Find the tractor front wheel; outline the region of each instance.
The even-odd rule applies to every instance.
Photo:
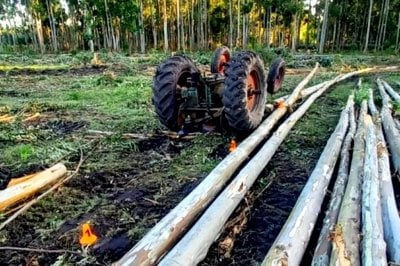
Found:
[[[260,123],[263,117],[265,108],[266,87],[264,69],[262,60],[253,52],[246,51],[239,53],[231,59],[229,66],[226,71],[225,89],[224,91],[222,100],[224,107],[225,116],[230,126],[235,130],[245,132],[255,129]]]
[[[180,104],[182,103],[181,88],[190,86],[187,83],[188,78],[190,77],[192,72],[199,72],[199,71],[191,60],[185,56],[173,56],[158,66],[153,82],[153,102],[155,106],[155,110],[161,123],[163,124],[169,129],[173,131],[178,131],[183,126],[185,118],[183,114],[179,112]]]

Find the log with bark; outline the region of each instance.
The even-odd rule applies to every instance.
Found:
[[[383,220],[384,238],[387,245],[387,252],[388,260],[396,264],[400,264],[400,238],[398,237],[400,234],[400,219],[395,197],[392,180],[390,169],[390,164],[389,155],[380,120],[376,121],[376,126],[378,161],[379,179],[381,183],[380,189],[381,195],[382,214]],[[372,106],[373,103],[372,94],[370,94],[369,105],[371,114],[379,114],[376,109],[375,105]]]
[[[61,163],[59,163],[37,174],[33,177],[25,181],[7,188],[1,191],[0,192],[0,211],[3,211],[7,208],[19,202],[20,201],[29,197],[48,186],[58,181],[62,177],[66,174],[67,168]]]
[[[399,103],[400,103],[400,96],[386,81],[382,80],[381,81],[384,87],[387,92],[391,97],[395,101]]]
[[[306,249],[315,225],[317,219],[320,212],[321,206],[323,201],[335,167],[349,123],[349,112],[354,105],[353,96],[350,96],[346,107],[342,112],[339,122],[335,130],[329,139],[313,171],[303,189],[290,215],[261,265],[299,265]]]
[[[295,124],[304,114],[316,99],[326,91],[327,87],[313,94],[285,121],[280,126],[277,130],[259,151],[234,179],[205,212],[198,221],[180,241],[167,255],[161,262],[160,265],[194,265],[200,262],[206,255],[209,248],[223,228],[225,223],[251,187],[259,175],[271,159],[273,155],[288,134],[290,130]],[[348,108],[342,115],[342,122],[340,127],[335,131],[335,135],[330,142],[330,152],[334,154],[339,152],[342,141],[348,125]],[[330,172],[329,169],[324,168],[323,172]]]
[[[295,89],[282,108],[279,108],[270,115],[261,124],[250,136],[240,143],[238,147],[216,166],[206,178],[186,197],[160,221],[127,253],[118,261],[113,264],[118,265],[152,265],[157,263],[160,258],[169,250],[182,234],[199,214],[214,198],[218,194],[225,184],[240,165],[247,159],[249,155],[269,134],[279,120],[285,115],[287,111],[297,100],[301,91],[311,79],[318,69],[318,64],[313,70]]]
[[[330,261],[330,265],[353,265],[357,266],[360,265],[360,255],[359,251],[360,241],[360,230],[361,208],[360,204],[361,194],[361,182],[363,173],[364,151],[364,137],[365,133],[364,125],[364,121],[367,111],[367,101],[363,101],[360,108],[356,134],[354,138],[354,145],[348,181],[342,201],[336,226],[332,236],[333,244]]]
[[[381,114],[382,124],[384,129],[384,133],[386,137],[391,155],[391,157],[395,171],[396,172],[400,173],[400,133],[396,126],[396,125],[392,116],[392,106],[390,102],[390,98],[386,92],[380,79],[377,79],[378,88],[382,98],[382,105]]]
[[[351,106],[349,113],[349,128],[341,150],[339,167],[336,180],[328,207],[323,223],[323,226],[320,233],[317,246],[314,252],[312,263],[312,265],[320,265],[322,266],[329,265],[331,250],[332,252],[332,243],[330,237],[331,231],[333,231],[338,217],[340,207],[347,183],[348,179],[350,162],[350,151],[356,129],[355,113],[354,106]]]
[[[386,248],[386,244],[384,240],[384,231],[383,229],[380,190],[380,183],[378,171],[378,159],[377,150],[376,131],[371,116],[367,115],[365,119],[366,132],[365,143],[364,174],[362,188],[362,237],[362,259],[363,265],[387,265]]]

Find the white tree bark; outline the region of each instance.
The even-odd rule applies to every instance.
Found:
[[[382,83],[380,79],[377,79],[378,88],[380,92],[382,98],[382,102],[381,117],[385,135],[389,145],[389,149],[391,153],[391,157],[395,171],[400,173],[400,133],[396,126],[396,125],[392,116],[392,112],[391,108],[392,108],[389,97],[385,91]]]
[[[376,125],[378,160],[379,179],[381,183],[380,187],[381,197],[382,217],[384,217],[383,222],[384,236],[387,246],[387,250],[388,260],[397,264],[400,264],[400,237],[396,237],[400,235],[400,219],[398,210],[396,203],[391,174],[389,156],[383,133],[381,122],[379,120]],[[375,114],[376,107],[369,104],[370,112]]]
[[[319,265],[324,266],[329,264],[332,245],[330,237],[331,231],[333,231],[338,217],[340,207],[347,183],[349,174],[350,156],[350,151],[356,129],[355,113],[354,106],[351,106],[349,113],[349,129],[343,144],[342,150],[341,151],[339,169],[331,197],[327,212],[326,212],[323,224],[323,228],[321,230],[316,249],[315,248],[312,265]]]
[[[382,80],[381,81],[382,83],[387,92],[391,97],[392,99],[393,97],[394,101],[398,102],[400,105],[400,96],[386,81]]]
[[[373,0],[370,0],[369,10],[368,15],[368,22],[366,34],[366,37],[364,51],[362,52],[366,53],[368,50],[369,39],[370,31],[371,20],[373,4]]]
[[[286,121],[284,121],[260,150],[241,171],[205,212],[198,221],[170,252],[166,256],[159,265],[163,266],[170,265],[196,265],[205,257],[209,248],[223,228],[225,223],[267,164],[297,121],[302,117],[315,100],[327,90],[328,86],[311,95]],[[328,142],[329,147],[321,157],[320,168],[310,179],[315,178],[314,183],[318,191],[324,191],[324,183],[329,183],[329,179],[321,178],[321,175],[328,178],[333,170],[335,163],[326,159],[328,153],[333,154],[332,158],[337,158],[348,124],[348,108],[341,117],[341,122],[333,136]],[[299,255],[299,249],[294,248],[298,251],[292,251]],[[309,223],[305,222],[302,224],[308,227]],[[312,203],[315,198],[308,198]],[[302,237],[300,241],[306,241]],[[313,185],[309,185],[311,190]]]
[[[360,111],[356,134],[354,140],[354,145],[352,158],[348,180],[348,182],[340,209],[336,229],[336,233],[333,240],[333,247],[331,255],[330,265],[352,265],[356,266],[360,265],[360,255],[359,251],[360,239],[360,227],[361,209],[360,205],[361,191],[361,183],[363,172],[364,146],[364,137],[365,133],[364,124],[364,118],[367,112],[367,102],[363,101]]]
[[[239,145],[235,151],[231,153],[221,162],[211,172],[199,185],[166,216],[149,231],[133,248],[118,261],[114,265],[129,265],[133,264],[144,265],[151,265],[156,263],[163,254],[167,252],[170,248],[198,215],[220,191],[239,166],[247,159],[249,155],[269,134],[276,124],[284,115],[287,111],[297,100],[301,91],[317,71],[318,64],[313,70],[296,88],[286,102],[285,106],[276,110],[247,138]]]
[[[302,191],[290,215],[261,265],[299,265],[306,249],[320,211],[323,200],[338,158],[343,141],[345,135],[349,124],[349,112],[354,104],[353,97],[350,95],[346,108],[342,112],[339,122],[335,130],[329,139],[312,173]]]
[[[378,266],[387,265],[386,250],[386,244],[384,240],[384,235],[382,219],[382,214],[380,196],[380,183],[378,171],[378,167],[377,144],[375,127],[370,116],[368,114],[365,118],[366,130],[365,150],[364,169],[364,175],[362,187],[362,251],[362,261],[364,265]]]

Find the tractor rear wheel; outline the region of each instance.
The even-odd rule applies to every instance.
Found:
[[[227,63],[230,61],[231,57],[231,53],[229,48],[225,46],[221,46],[223,47],[218,48],[214,51],[213,58],[211,64],[211,73],[217,73],[224,74],[226,70]]]
[[[272,94],[278,91],[281,87],[285,74],[285,62],[282,58],[278,57],[271,63],[268,75],[267,82],[267,91]]]
[[[229,66],[226,71],[225,89],[223,95],[222,101],[224,106],[224,112],[230,126],[235,130],[245,132],[252,130],[258,126],[263,118],[265,107],[266,87],[264,69],[262,60],[253,52],[246,51],[239,53],[231,59]]]
[[[184,87],[188,87],[187,80],[191,75],[192,72],[197,72],[199,71],[191,60],[185,56],[177,55],[166,60],[158,66],[153,82],[153,102],[155,106],[155,110],[161,123],[169,129],[173,131],[178,131],[183,126],[185,118],[183,114],[178,111],[182,100],[180,92],[180,88]]]

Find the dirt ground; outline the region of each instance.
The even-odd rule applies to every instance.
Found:
[[[151,102],[151,81],[154,68],[162,58],[143,58],[115,56],[110,63],[94,68],[83,64],[52,69],[17,69],[0,72],[0,115],[7,113],[20,117],[26,114],[40,112],[40,119],[26,124],[19,118],[14,123],[0,124],[0,177],[4,185],[8,179],[39,171],[59,161],[65,163],[69,171],[73,171],[79,163],[81,150],[86,159],[83,163],[78,175],[51,195],[33,206],[29,211],[20,216],[0,232],[0,246],[22,247],[76,251],[81,253],[44,253],[29,251],[4,251],[0,257],[0,265],[108,265],[117,260],[125,253],[153,226],[195,187],[228,153],[228,145],[231,135],[221,134],[198,135],[191,140],[173,140],[162,134],[165,129],[158,121]],[[224,250],[218,245],[229,233],[229,227],[222,233],[220,238],[212,247],[202,265],[255,265],[263,259],[293,207],[327,140],[335,127],[342,109],[357,80],[352,80],[337,86],[319,99],[293,129],[249,193],[246,201],[241,204],[231,218],[239,222],[246,220],[232,250]],[[89,220],[100,239],[95,246],[82,250],[79,244],[80,226]],[[289,93],[306,74],[306,70],[289,70],[281,91],[274,98]],[[344,64],[329,68],[324,68],[310,84],[315,84],[335,76],[336,72],[349,65]],[[151,133],[157,136],[141,139],[125,139],[123,133]],[[95,134],[89,130],[110,131],[116,133],[111,136]],[[364,78],[365,85],[374,87],[375,76]],[[390,81],[400,81],[400,75],[383,75]],[[60,64],[60,58],[49,56],[47,63]],[[8,216],[6,212],[0,215],[1,222]],[[397,196],[400,202],[399,186],[396,182]],[[310,256],[305,256],[304,264],[308,262]]]

